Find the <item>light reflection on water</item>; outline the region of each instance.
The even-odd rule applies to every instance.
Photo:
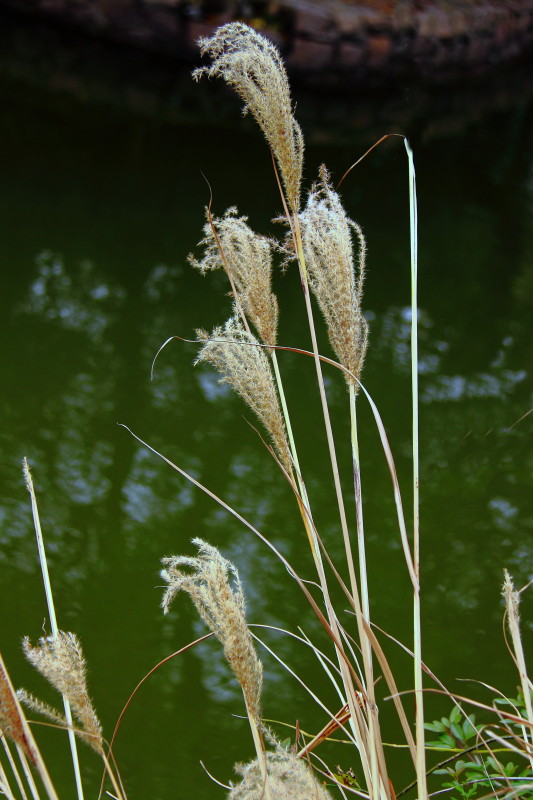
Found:
[[[278,203],[266,158],[257,169],[262,192],[251,186],[246,165],[261,152],[262,142],[239,132],[221,138],[225,157],[206,156],[205,132],[174,128],[148,131],[139,144],[135,120],[104,121],[74,106],[54,113],[68,115],[70,136],[64,139],[53,111],[45,124],[59,156],[50,153],[47,136],[32,139],[26,131],[33,112],[21,99],[19,149],[9,137],[3,152],[16,150],[21,175],[7,172],[0,194],[4,214],[5,269],[10,301],[2,318],[5,361],[1,522],[2,604],[6,609],[3,651],[14,672],[39,693],[43,688],[22,662],[18,647],[21,634],[40,635],[44,610],[27,498],[20,476],[20,459],[27,454],[34,470],[61,625],[79,632],[89,658],[91,686],[108,734],[131,688],[158,660],[205,631],[183,597],[167,619],[160,612],[159,558],[174,552],[192,552],[191,538],[199,535],[220,546],[238,566],[245,583],[251,621],[298,629],[320,641],[321,631],[284,569],[258,540],[117,425],[122,422],[234,506],[310,578],[313,572],[293,500],[248,421],[256,424],[242,404],[205,368],[193,368],[194,346],[172,341],[159,357],[152,382],[149,371],[156,349],[173,334],[191,338],[195,327],[219,324],[229,306],[222,279],[203,280],[186,266],[186,255],[201,235],[205,190],[189,163],[207,163],[219,203],[247,195],[252,220],[274,216]],[[478,194],[475,182],[489,180],[469,156],[487,145],[480,126],[463,145],[453,141],[449,158],[430,142],[420,145],[417,165],[421,186],[422,263],[420,327],[422,424],[422,528],[426,658],[446,682],[466,673],[513,691],[516,679],[501,644],[499,590],[504,565],[521,585],[533,577],[530,417],[515,425],[531,405],[531,178],[513,184],[514,204],[507,217],[501,199]],[[215,642],[209,641],[166,667],[142,691],[124,723],[117,753],[134,795],[149,792],[173,797],[176,771],[181,774],[180,796],[219,797],[196,763],[207,753],[215,773],[226,780],[234,761],[246,758],[251,750],[239,696]],[[382,154],[345,191],[346,202],[365,229],[370,249],[366,299],[372,338],[364,379],[380,409],[392,444],[408,509],[410,448],[406,229],[390,211],[406,203],[404,163]],[[410,602],[386,467],[368,409],[361,405],[361,448],[373,611],[377,622],[408,643]],[[342,564],[342,551],[313,390],[313,364],[285,353],[280,359],[319,528],[335,560]],[[316,729],[323,720],[293,682],[266,656],[266,715]],[[275,277],[282,308],[281,342],[307,347],[297,280]],[[332,706],[336,701],[316,664],[286,636],[263,634]],[[349,455],[343,382],[327,372],[327,387],[349,497]],[[338,169],[350,162],[346,149],[310,150],[310,173],[323,156]],[[502,268],[502,231],[510,227],[516,236]],[[397,655],[399,682],[408,687],[411,666]],[[77,164],[70,210],[60,187],[70,185],[72,165]],[[491,185],[506,189],[509,175],[502,164]],[[24,171],[23,158],[31,142],[36,174]],[[49,162],[55,189],[45,190],[41,172]],[[33,208],[38,233],[24,226],[27,205]],[[491,120],[512,156],[505,124]],[[101,159],[107,148],[125,153],[123,160]],[[521,150],[516,158],[531,159],[531,152]],[[79,226],[80,209],[90,225]],[[237,164],[228,183],[227,165]],[[446,195],[452,169],[455,183]]]

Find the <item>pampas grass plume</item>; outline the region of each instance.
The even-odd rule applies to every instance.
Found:
[[[213,60],[211,66],[196,69],[192,75],[197,80],[204,75],[211,77],[221,77],[234,89],[244,102],[244,113],[250,111],[258,123],[270,146],[278,164],[290,209],[294,214],[298,212],[304,148],[301,130],[292,113],[292,105],[287,75],[279,53],[271,43],[252,28],[242,23],[233,22],[219,27],[210,38],[201,38],[199,42],[202,55],[209,54]]]
[[[358,379],[361,373],[367,347],[368,326],[361,309],[362,294],[365,266],[365,241],[360,227],[346,215],[339,196],[332,187],[327,169],[323,165],[320,170],[318,183],[312,187],[304,210],[299,216],[305,258],[310,284],[325,318],[331,345],[340,363]],[[354,262],[353,238],[355,238],[358,250],[357,269]],[[349,384],[357,383],[349,376],[345,376]]]
[[[23,650],[27,658],[49,683],[69,701],[73,713],[81,726],[81,730],[74,731],[101,754],[103,748],[102,729],[88,693],[86,677],[86,663],[79,640],[75,634],[59,630],[57,636],[42,637],[36,646],[32,645],[28,637],[23,638]],[[63,716],[31,695],[22,690],[19,694],[21,700],[40,713],[44,714],[57,723],[67,725]]]
[[[271,366],[265,350],[254,336],[244,329],[241,321],[235,316],[228,320],[223,328],[216,327],[210,335],[201,329],[196,332],[199,340],[204,343],[195,362],[208,362],[222,374],[221,382],[230,384],[256,414],[270,435],[277,455],[287,472],[291,473],[292,463],[285,425],[280,407]]]
[[[198,557],[174,556],[162,559],[165,568],[160,574],[168,585],[163,597],[162,606],[166,614],[178,592],[183,591],[189,595],[199,614],[224,647],[224,654],[242,689],[248,712],[259,726],[262,685],[262,666],[257,654],[246,622],[244,594],[237,569],[233,563],[223,557],[218,549],[199,538],[192,540],[198,548]],[[183,567],[190,569],[184,572]]]
[[[306,761],[300,759],[279,747],[275,752],[267,753],[267,769],[270,789],[272,800],[332,800],[332,796],[322,784],[316,779]],[[242,775],[242,779],[239,783],[232,787],[228,795],[228,800],[262,800],[264,793],[264,782],[258,761],[255,760],[245,765],[237,765],[236,770]]]
[[[271,289],[272,259],[272,245],[268,238],[255,233],[250,227],[246,216],[239,216],[236,207],[230,207],[221,218],[209,218],[204,227],[204,237],[198,245],[204,248],[204,256],[198,261],[193,255],[189,256],[189,263],[203,273],[211,270],[225,268],[228,272],[234,284],[238,301],[245,314],[254,326],[263,342],[271,347],[276,344],[278,317],[278,306],[277,299]]]

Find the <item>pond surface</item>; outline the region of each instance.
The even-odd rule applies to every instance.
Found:
[[[204,537],[237,564],[244,582],[250,622],[302,630],[326,647],[320,627],[283,567],[262,543],[132,437],[120,422],[221,496],[260,529],[307,578],[313,572],[294,500],[257,436],[251,412],[205,366],[193,368],[196,346],[174,340],[160,355],[152,381],[149,368],[157,348],[171,335],[193,338],[195,328],[221,325],[231,310],[223,275],[199,276],[186,262],[200,237],[210,181],[216,214],[235,204],[262,233],[276,231],[270,221],[281,209],[267,148],[254,126],[239,119],[237,99],[221,125],[214,106],[200,119],[174,120],[95,103],[4,79],[0,85],[3,124],[0,128],[0,236],[2,259],[2,493],[0,499],[2,650],[15,682],[50,700],[54,696],[24,661],[19,640],[26,634],[35,639],[49,629],[21,460],[26,455],[33,467],[60,627],[80,635],[89,664],[90,688],[107,736],[133,687],[157,662],[205,631],[184,595],[167,618],[161,613],[160,557],[193,552],[192,537]],[[488,699],[486,691],[456,678],[485,681],[512,695],[518,680],[502,636],[500,590],[505,566],[520,587],[533,578],[531,406],[533,351],[533,160],[531,84],[522,83],[522,98],[506,104],[504,96],[483,112],[452,119],[437,106],[459,89],[435,92],[436,109],[417,116],[408,88],[398,94],[398,106],[411,109],[406,131],[414,146],[419,189],[422,586],[424,660],[451,690]],[[167,664],[146,683],[126,713],[115,750],[130,797],[209,799],[224,796],[198,763],[227,783],[234,763],[253,754],[240,694],[213,640]],[[347,211],[363,226],[369,247],[364,306],[372,330],[363,381],[380,409],[394,452],[408,516],[410,503],[409,248],[406,160],[400,140],[382,144],[347,178],[342,191]],[[411,644],[411,602],[386,465],[370,411],[360,402],[360,439],[373,620],[405,644]],[[320,531],[334,560],[342,565],[342,548],[311,360],[283,352],[280,362],[302,463]],[[368,99],[368,122],[353,137],[335,136],[336,102],[302,96],[297,101],[301,120],[321,119],[321,128],[307,128],[306,180],[310,183],[324,160],[337,179],[389,127]],[[265,653],[265,717],[316,732],[325,718],[294,680]],[[309,342],[298,278],[292,271],[274,278],[281,309],[279,343],[307,349]],[[337,703],[319,665],[293,639],[266,631],[263,637],[331,706]],[[341,378],[326,371],[333,422],[349,498],[350,460],[346,398]],[[54,730],[40,732],[59,789],[73,797],[66,740]],[[401,690],[412,686],[409,657],[386,643]],[[533,644],[533,602],[523,594],[523,629],[526,646]],[[99,766],[90,752],[83,752],[83,769],[92,790],[99,785]],[[391,755],[396,790],[412,779],[401,755]],[[446,701],[428,696],[429,719],[449,711]],[[399,736],[384,704],[384,728],[391,741]],[[330,756],[347,768],[353,755],[343,750]],[[327,338],[320,328],[321,349],[329,356]]]

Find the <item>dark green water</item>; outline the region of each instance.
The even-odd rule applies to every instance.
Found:
[[[19,465],[24,454],[33,466],[60,626],[80,635],[89,662],[91,690],[108,736],[133,686],[155,663],[204,631],[183,596],[167,619],[161,613],[160,557],[194,552],[189,539],[198,535],[217,545],[238,565],[246,586],[250,621],[304,631],[325,647],[321,629],[287,574],[263,545],[116,424],[122,422],[245,514],[309,578],[313,573],[294,502],[249,424],[251,413],[204,368],[192,368],[195,347],[174,341],[160,356],[153,382],[149,367],[159,344],[174,334],[190,338],[196,328],[222,323],[230,308],[222,275],[203,280],[185,261],[200,236],[207,191],[201,170],[212,185],[216,213],[235,203],[257,229],[267,232],[280,207],[267,149],[253,126],[240,124],[236,103],[223,126],[189,118],[188,123],[130,112],[5,80],[0,86],[3,123],[0,129],[0,232],[3,284],[0,316],[2,356],[1,568],[2,650],[15,681],[50,699],[49,691],[25,663],[19,645],[24,633],[35,639],[48,629],[28,499]],[[456,677],[483,680],[513,694],[518,681],[502,637],[500,591],[504,566],[521,586],[533,577],[533,540],[531,424],[531,401],[533,266],[533,169],[531,85],[523,84],[523,102],[506,103],[502,94],[487,110],[451,120],[438,104],[458,90],[436,92],[436,112],[417,115],[407,91],[396,100],[411,110],[406,128],[415,147],[420,203],[420,343],[424,653],[428,665],[452,690],[488,698],[475,684],[457,684]],[[215,799],[223,794],[201,770],[200,759],[222,782],[230,779],[233,762],[250,757],[252,746],[239,693],[213,640],[165,666],[143,687],[124,719],[115,750],[130,797]],[[369,247],[365,302],[372,333],[364,380],[381,411],[396,458],[407,511],[410,503],[409,295],[407,173],[403,146],[389,143],[371,155],[344,184],[343,195],[348,212],[363,225]],[[407,644],[411,643],[409,583],[403,563],[387,471],[371,415],[361,402],[361,444],[373,620]],[[302,462],[320,530],[333,557],[342,565],[342,551],[311,362],[285,353],[280,359]],[[389,126],[368,100],[368,125],[352,137],[326,135],[328,115],[338,123],[337,106],[300,98],[301,119],[321,119],[321,129],[308,128],[307,180],[324,160],[337,177]],[[276,662],[265,656],[265,716],[315,731],[325,723],[323,715]],[[309,347],[298,280],[291,273],[274,279],[281,306],[280,343]],[[265,638],[332,707],[338,703],[316,662],[292,639],[266,632]],[[349,497],[349,450],[344,388],[336,375],[327,373],[333,419]],[[60,733],[44,731],[41,736],[60,790],[73,797],[66,742]],[[412,686],[409,658],[387,645],[402,690]],[[533,645],[533,602],[524,594],[523,628],[526,645]],[[412,778],[400,756],[392,755],[393,777],[397,790]],[[99,783],[99,764],[83,751],[83,770],[92,789]],[[447,712],[448,705],[431,696],[429,718]],[[384,707],[383,720],[390,739],[399,736]],[[330,756],[349,767],[352,753]]]

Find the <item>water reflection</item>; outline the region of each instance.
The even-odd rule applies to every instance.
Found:
[[[94,344],[101,344],[118,310],[123,306],[127,293],[122,287],[109,285],[103,275],[98,275],[93,262],[83,260],[70,275],[66,272],[61,255],[44,250],[37,256],[35,261],[37,276],[29,288],[27,302],[22,304],[19,313],[32,315],[44,321],[56,321],[62,328],[82,333],[91,338]]]
[[[183,545],[198,532],[185,521],[192,517],[207,534],[229,536],[228,548],[237,548],[258,613],[268,613],[268,601],[257,574],[269,575],[270,557],[257,542],[242,543],[242,534],[221,509],[198,498],[199,493],[132,441],[123,430],[110,432],[116,418],[123,377],[135,359],[140,382],[126,381],[136,394],[123,405],[139,420],[169,418],[180,434],[161,441],[161,429],[150,442],[166,451],[170,441],[174,459],[194,476],[217,485],[224,499],[277,541],[290,558],[303,544],[290,495],[254,431],[240,421],[241,404],[210,370],[191,368],[191,348],[169,350],[159,357],[153,382],[148,381],[155,330],[172,330],[172,305],[177,299],[180,271],[161,264],[151,268],[140,289],[142,315],[135,321],[146,337],[136,336],[137,351],[121,352],[125,323],[132,311],[127,289],[110,280],[91,261],[82,261],[69,271],[60,255],[44,250],[35,258],[36,274],[28,288],[27,295],[13,310],[13,320],[39,325],[42,337],[50,329],[58,375],[49,375],[40,399],[38,447],[33,447],[33,460],[46,496],[50,528],[48,545],[51,555],[59,558],[67,580],[84,581],[83,568],[75,565],[83,548],[85,561],[102,557],[95,526],[106,525],[105,513],[119,514],[121,533],[114,548],[132,554],[148,547],[156,557],[162,544],[145,530],[183,525],[189,532],[179,540]],[[522,444],[521,428],[510,428],[524,409],[513,400],[527,380],[526,369],[512,369],[521,337],[505,335],[495,355],[487,354],[489,370],[446,375],[446,359],[454,342],[446,341],[425,308],[420,311],[422,406],[427,408],[423,456],[429,475],[425,485],[432,505],[432,492],[441,493],[443,472],[451,469],[469,491],[479,491],[492,462],[485,459],[482,469],[477,449],[465,460],[461,455],[468,440],[490,437],[503,451],[505,438]],[[383,313],[367,312],[372,324],[372,348],[367,369],[367,385],[371,387],[385,363],[403,381],[409,374],[410,308],[391,307]],[[516,503],[511,494],[518,478],[509,457],[502,453],[498,464],[511,472],[499,487],[499,496],[487,498],[485,512],[476,518],[476,529],[506,530],[508,548],[526,513],[525,498]],[[485,570],[465,567],[478,543],[448,542],[454,561],[466,564],[456,592],[437,582],[435,600],[445,590],[448,605],[473,608],[481,601],[476,589],[484,580]],[[24,500],[4,506],[4,553],[26,570],[34,543],[27,536],[26,504]],[[326,484],[328,474],[313,465],[307,478],[312,494],[330,510],[322,520],[322,532],[334,557],[341,558],[340,536]],[[336,414],[344,414],[343,384],[327,374],[328,397]],[[384,476],[373,476],[375,455],[371,455],[367,483],[376,482],[382,495],[388,494]],[[70,509],[90,508],[83,535]],[[371,497],[368,536],[383,551],[382,535],[373,534]],[[388,513],[379,528],[395,529],[394,515]],[[396,423],[386,401],[382,409],[385,422]],[[408,452],[408,439],[395,442],[401,455]],[[397,535],[390,536],[385,547],[398,551]],[[399,408],[407,408],[407,393],[404,386]],[[192,405],[198,410],[192,421],[186,417]],[[284,577],[268,575],[274,586]],[[283,620],[274,612],[271,620],[280,625]],[[445,426],[432,424],[433,419],[445,420]],[[518,564],[518,580],[525,572]],[[18,553],[11,552],[16,539]]]

